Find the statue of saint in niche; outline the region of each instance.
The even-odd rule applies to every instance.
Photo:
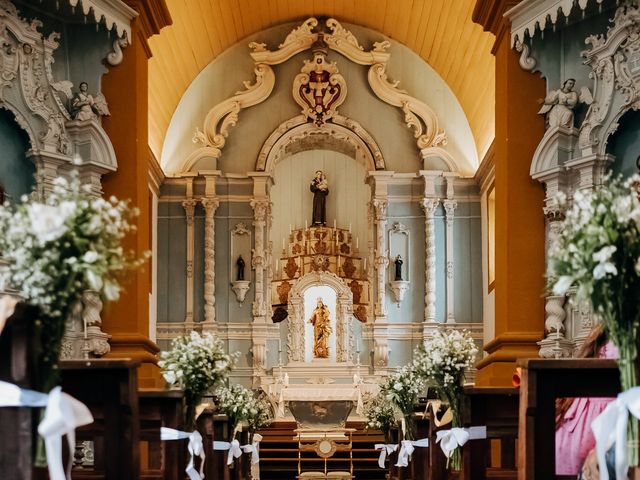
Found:
[[[314,358],[329,358],[329,348],[328,343],[332,331],[328,307],[323,303],[322,298],[318,298],[316,307],[309,321],[314,327]]]
[[[244,281],[245,277],[244,279],[245,262],[242,256],[243,255],[239,255],[237,260],[236,263],[237,269],[237,273],[236,280],[239,281]]]
[[[403,262],[402,258],[400,254],[398,254],[394,262],[395,266],[395,281],[401,281],[402,279],[402,268]]]
[[[324,226],[326,225],[326,198],[329,192],[327,179],[325,174],[320,170],[315,172],[315,176],[310,185],[310,189],[314,194],[311,226],[319,225]]]

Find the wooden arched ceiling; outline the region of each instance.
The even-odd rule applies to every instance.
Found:
[[[494,37],[472,22],[471,15],[476,0],[171,0],[166,1],[174,23],[149,40],[152,52],[149,73],[149,141],[156,158],[160,158],[165,135],[171,119],[181,97],[197,74],[227,48],[251,34],[282,23],[306,19],[311,16],[335,17],[341,22],[357,24],[380,32],[412,49],[434,68],[448,84],[464,109],[474,135],[480,160],[491,144],[494,134],[494,59],[490,52]]]

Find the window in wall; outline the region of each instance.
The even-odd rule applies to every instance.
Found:
[[[495,283],[495,188],[492,184],[487,194],[487,234],[488,236],[487,241],[488,249],[487,247],[488,257],[488,291],[490,292],[494,289]]]

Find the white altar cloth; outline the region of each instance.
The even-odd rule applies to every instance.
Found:
[[[359,383],[357,384],[288,384],[290,385],[277,384],[269,386],[269,394],[277,400],[278,410],[279,416],[284,416],[284,403],[290,401],[352,401],[356,403],[356,413],[360,415],[363,413],[363,394],[376,395],[379,393],[379,384]]]

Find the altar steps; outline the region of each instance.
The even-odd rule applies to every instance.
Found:
[[[298,473],[298,441],[294,431],[297,427],[296,422],[278,422],[268,428],[259,432],[263,437],[260,446],[260,456],[261,480],[294,480]],[[347,427],[356,429],[352,437],[353,445],[352,449],[354,473],[357,480],[381,480],[385,478],[385,471],[379,468],[377,463],[379,454],[374,448],[374,443],[381,443],[385,440],[380,432],[364,430],[364,422],[348,422]],[[348,452],[336,452],[335,456],[326,460],[330,470],[349,470]],[[305,453],[303,457],[303,465],[308,470],[316,469],[323,470],[324,460],[314,455]]]

